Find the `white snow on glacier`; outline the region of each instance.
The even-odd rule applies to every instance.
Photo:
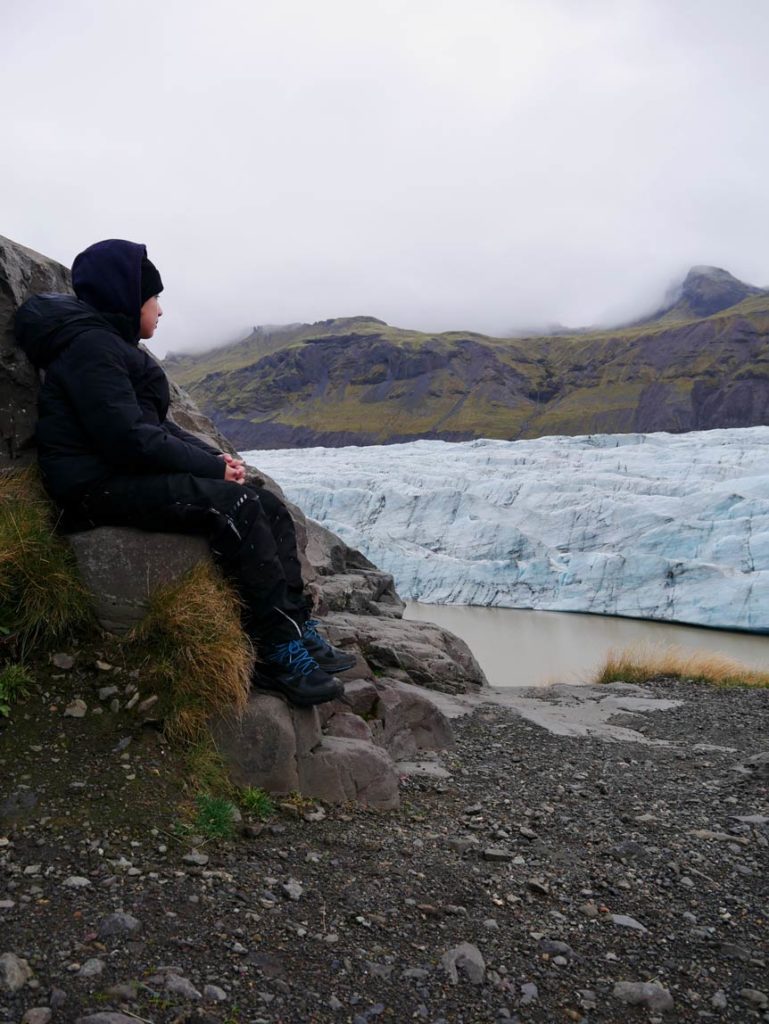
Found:
[[[520,441],[481,440],[463,443],[424,441],[386,446],[245,452],[246,461],[273,477],[303,510],[394,575],[400,595],[425,602],[482,605],[600,613],[769,632],[769,427],[672,434],[664,433],[551,437]]]

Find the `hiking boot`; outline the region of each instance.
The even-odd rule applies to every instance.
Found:
[[[304,625],[302,633],[302,642],[307,651],[323,671],[331,674],[348,670],[356,664],[357,659],[355,655],[347,653],[329,644],[317,631],[318,621],[309,618]]]
[[[282,694],[292,704],[298,707],[310,707],[343,696],[344,690],[343,685],[320,667],[317,662],[308,652],[300,640],[269,645],[261,653],[261,658],[254,677],[254,686]]]

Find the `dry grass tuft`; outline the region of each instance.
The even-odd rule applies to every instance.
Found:
[[[630,683],[643,683],[655,678],[684,680],[722,687],[750,686],[755,687],[769,687],[769,671],[755,670],[717,653],[686,651],[676,647],[657,649],[645,647],[610,653],[604,665],[596,675],[595,682],[600,683],[623,681]]]
[[[0,473],[0,624],[17,637],[22,653],[31,645],[48,645],[93,622],[90,597],[80,581],[74,557],[66,542],[55,533],[56,510],[45,494],[36,471],[27,470]]]
[[[204,734],[207,720],[215,714],[234,709],[240,714],[248,698],[254,653],[241,627],[238,599],[234,591],[217,573],[213,566],[202,562],[177,583],[155,593],[147,617],[125,640],[129,648],[135,647],[142,652],[154,679],[165,692],[163,703],[167,707],[166,732],[172,740],[199,742]]]

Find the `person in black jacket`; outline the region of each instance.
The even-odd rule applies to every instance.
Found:
[[[45,377],[39,393],[38,458],[45,489],[62,510],[64,529],[117,525],[206,535],[215,559],[243,598],[243,626],[255,642],[260,659],[255,685],[277,691],[298,706],[309,706],[340,697],[344,688],[333,674],[351,668],[355,658],[328,645],[309,616],[291,516],[283,502],[264,488],[246,485],[244,463],[212,447],[167,419],[171,391],[164,370],[138,341],[152,338],[162,312],[157,298],[163,287],[159,272],[149,260],[144,245],[116,239],[96,243],[77,256],[72,267],[73,295],[38,294],[23,304],[16,316],[17,342]]]

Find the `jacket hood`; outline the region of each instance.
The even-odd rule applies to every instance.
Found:
[[[91,245],[75,258],[72,268],[72,284],[77,297],[101,313],[128,317],[134,325],[137,337],[139,332],[139,320],[142,303],[141,294],[142,261],[147,251],[145,245],[120,239],[109,239]]]
[[[15,320],[15,333],[17,342],[36,368],[45,369],[69,344],[82,331],[93,328],[115,330],[115,326],[84,302],[68,294],[43,293],[33,296],[18,309]]]

